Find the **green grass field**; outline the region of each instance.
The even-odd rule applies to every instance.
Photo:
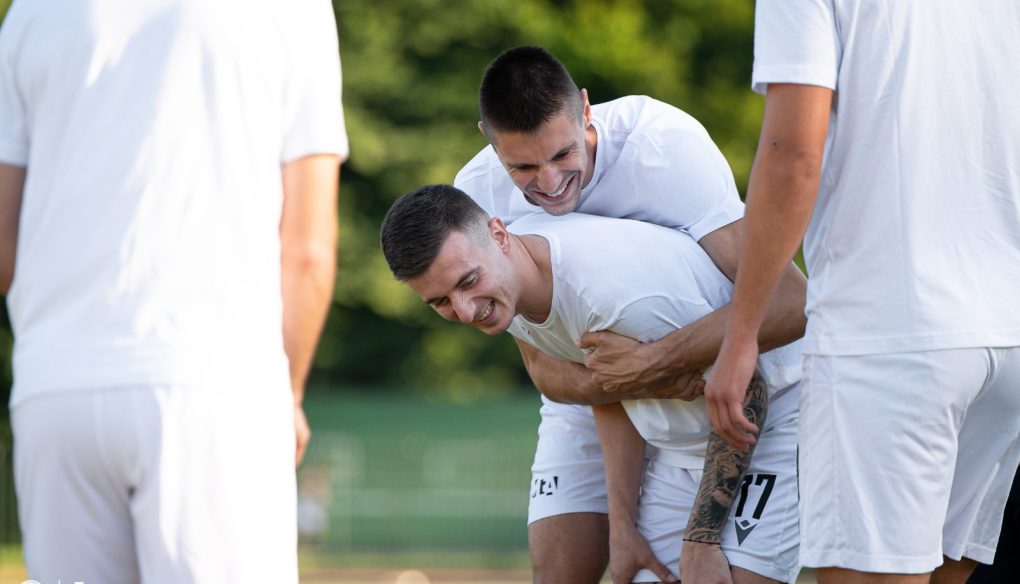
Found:
[[[537,434],[539,400],[536,393],[523,393],[500,399],[464,404],[432,401],[420,396],[389,392],[311,393],[306,400],[306,410],[314,436],[307,457],[299,472],[300,512],[304,542],[324,552],[497,552],[501,554],[526,551],[526,518],[531,466]]]
[[[306,399],[306,412],[313,429],[313,439],[305,461],[298,473],[302,532],[301,568],[302,582],[337,584],[436,584],[445,583],[514,584],[530,582],[526,532],[527,505],[540,402],[537,393],[521,392],[497,399],[467,403],[436,401],[420,395],[384,391],[311,392]],[[26,578],[18,545],[0,546],[0,584],[21,582]],[[808,574],[800,582],[814,582]]]

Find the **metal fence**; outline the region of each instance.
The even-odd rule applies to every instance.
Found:
[[[314,432],[310,448],[298,473],[299,498],[298,515],[302,542],[327,552],[368,551],[393,552],[441,550],[502,552],[527,550],[526,523],[531,463],[535,446],[539,402],[536,394],[523,394],[492,401],[463,404],[430,401],[425,397],[381,391],[356,393],[314,392],[306,401],[306,411]],[[0,424],[0,543],[18,543],[19,535],[11,462],[10,430]]]

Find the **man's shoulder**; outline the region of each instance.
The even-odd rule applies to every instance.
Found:
[[[604,130],[614,133],[623,132],[632,138],[654,137],[660,134],[680,130],[703,132],[704,128],[694,117],[675,106],[645,95],[631,95],[592,106],[593,117],[602,125]]]
[[[695,241],[683,231],[633,219],[608,217],[577,212],[556,216],[540,212],[524,215],[508,228],[518,235],[539,235],[561,247],[564,252],[578,250],[594,262],[599,263],[617,255],[615,250],[625,250],[620,259],[628,263],[633,261],[633,246],[645,244],[653,245],[657,244],[679,246],[698,246]]]
[[[454,180],[454,185],[461,189],[461,184],[469,183],[484,178],[488,179],[492,174],[496,170],[504,172],[500,164],[497,156],[492,146],[488,144],[472,157],[457,173]]]
[[[491,216],[499,217],[509,224],[517,218],[533,210],[519,193],[509,175],[503,167],[491,145],[478,152],[454,177],[454,186],[467,194]]]

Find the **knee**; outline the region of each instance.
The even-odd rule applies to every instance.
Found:
[[[942,565],[933,572],[930,581],[931,584],[964,584],[977,566],[977,562],[971,559],[964,557],[959,560],[954,560],[944,556],[944,561]]]

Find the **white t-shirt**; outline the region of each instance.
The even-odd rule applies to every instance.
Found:
[[[281,163],[316,153],[347,154],[347,143],[340,103],[340,70],[336,28],[331,4],[324,0],[301,0],[297,2],[174,0],[53,0],[14,3],[0,33],[0,162],[27,167],[14,284],[7,298],[15,337],[13,406],[31,395],[76,389],[157,383],[243,384],[247,379],[288,379],[282,336],[279,227],[282,206]]]
[[[549,242],[553,280],[553,296],[550,314],[544,323],[533,323],[519,315],[513,320],[508,332],[551,356],[570,361],[583,362],[584,353],[574,345],[584,332],[608,330],[646,342],[654,341],[730,302],[732,283],[718,270],[704,250],[689,235],[644,222],[612,219],[576,213],[555,217],[541,212],[520,218],[508,228],[517,235],[539,235]],[[671,466],[702,469],[710,426],[703,397],[693,401],[666,399],[631,400],[622,402],[639,433],[659,450],[656,455]],[[801,367],[800,342],[763,354],[758,362],[772,398],[787,390],[800,379]]]
[[[679,109],[645,96],[630,96],[592,106],[592,123],[598,136],[592,180],[581,190],[578,211],[601,216],[636,219],[683,230],[698,239],[743,217],[743,204],[739,198],[731,170],[724,157],[699,122]],[[491,215],[509,224],[523,215],[542,210],[527,201],[513,182],[490,144],[479,152],[456,176],[454,185],[469,195]]]
[[[757,1],[753,89],[763,93],[768,83],[794,83],[827,87],[835,91],[818,200],[804,242],[809,275],[807,354],[845,355],[1020,344],[1020,207],[1020,82],[1015,61],[1020,52],[1020,10],[1015,0],[991,0],[975,3],[952,0],[761,0]]]

